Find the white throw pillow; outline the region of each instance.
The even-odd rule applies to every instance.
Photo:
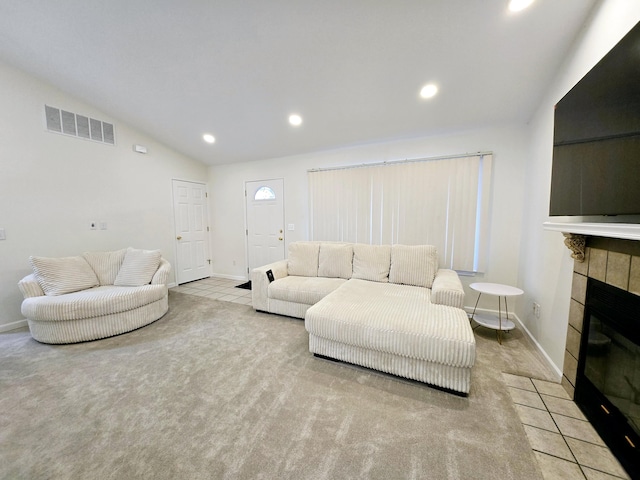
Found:
[[[438,259],[436,247],[431,245],[405,246],[407,245],[393,245],[391,249],[391,265],[389,279],[391,283],[410,285],[431,288],[438,268]]]
[[[353,274],[352,278],[380,282],[384,283],[389,281],[389,274],[391,254],[391,247],[388,245],[378,245],[356,244],[353,247],[354,254],[353,261]]]
[[[159,250],[146,250],[134,249],[129,247],[125,255],[124,260],[114,282],[115,286],[142,286],[150,283],[154,274],[157,270],[161,259],[161,254]]]
[[[288,275],[293,276],[318,277],[318,271],[319,243],[315,242],[294,242],[289,245],[288,254]]]
[[[321,277],[350,279],[352,275],[353,246],[350,244],[341,244],[321,243],[319,251],[319,259],[318,276]]]
[[[100,285],[113,285],[122,265],[127,249],[121,249],[121,250],[106,252],[85,252],[82,257],[87,261],[96,274]]]
[[[49,296],[54,296],[61,295],[91,288],[99,285],[98,279],[95,273],[85,259],[79,256],[70,257],[52,258],[32,256],[29,259],[31,264],[36,278],[45,294]]]

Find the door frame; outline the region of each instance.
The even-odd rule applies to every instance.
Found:
[[[247,203],[247,184],[255,182],[267,182],[281,180],[282,182],[282,204],[283,226],[283,249],[286,259],[286,247],[287,243],[286,228],[284,228],[286,215],[285,197],[286,199],[285,190],[285,181],[284,177],[276,177],[274,178],[265,178],[253,180],[245,180],[243,184],[244,213],[245,239],[245,254],[246,276],[247,280],[250,280],[249,250],[248,222]]]
[[[175,235],[177,223],[175,208],[175,204],[173,195],[174,191],[174,181],[192,183],[202,185],[204,186],[206,194],[207,214],[207,221],[208,253],[209,258],[213,258],[211,255],[211,231],[209,227],[211,224],[211,211],[208,194],[209,189],[207,182],[180,178],[171,178],[171,201],[173,214],[172,237],[175,265],[173,269],[174,273],[175,283],[176,286],[180,285],[178,277],[179,260],[178,243]],[[208,276],[211,277],[212,271],[212,265],[210,262],[207,267],[208,271]]]

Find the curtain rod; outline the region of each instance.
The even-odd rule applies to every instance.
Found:
[[[469,153],[443,156],[416,158],[418,159],[412,159],[396,160],[350,165],[334,167],[321,168],[307,169],[308,173],[348,169],[388,165],[420,162],[427,161],[443,160],[459,158],[464,158],[476,156],[492,155],[494,153],[490,151],[485,151],[481,152]]]

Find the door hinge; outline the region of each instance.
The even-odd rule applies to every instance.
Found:
[[[246,229],[245,233],[248,237],[248,229]]]
[[[249,268],[247,268],[247,273],[249,273]]]
[[[205,192],[205,198],[208,198],[208,192]]]
[[[207,259],[207,261],[210,265],[211,263],[211,259]]]
[[[211,231],[210,230],[209,226],[205,227],[207,228],[207,232]]]

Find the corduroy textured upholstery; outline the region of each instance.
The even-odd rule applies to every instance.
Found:
[[[254,269],[252,273],[252,301],[255,309],[305,319],[305,326],[309,334],[309,350],[314,353],[427,383],[465,394],[469,392],[472,367],[475,361],[475,340],[466,314],[463,309],[464,291],[456,271],[438,268],[437,250],[432,246],[338,244],[311,242],[294,242],[289,249],[296,265],[292,270],[298,273],[294,277],[289,261],[285,260]],[[274,281],[270,283],[265,273],[272,270]],[[302,264],[309,276],[300,276]],[[354,252],[349,262],[348,251]]]
[[[134,330],[161,318],[168,311],[168,294],[167,283],[171,265],[164,259],[160,259],[158,267],[152,274],[150,283],[139,286],[115,286],[104,282],[114,281],[123,262],[125,249],[115,252],[98,252],[86,253],[81,257],[73,257],[75,262],[84,258],[88,267],[94,271],[100,281],[100,286],[64,294],[46,295],[40,280],[36,274],[27,275],[18,283],[24,298],[21,308],[22,314],[27,318],[32,337],[43,343],[59,344],[72,343],[103,338]]]

